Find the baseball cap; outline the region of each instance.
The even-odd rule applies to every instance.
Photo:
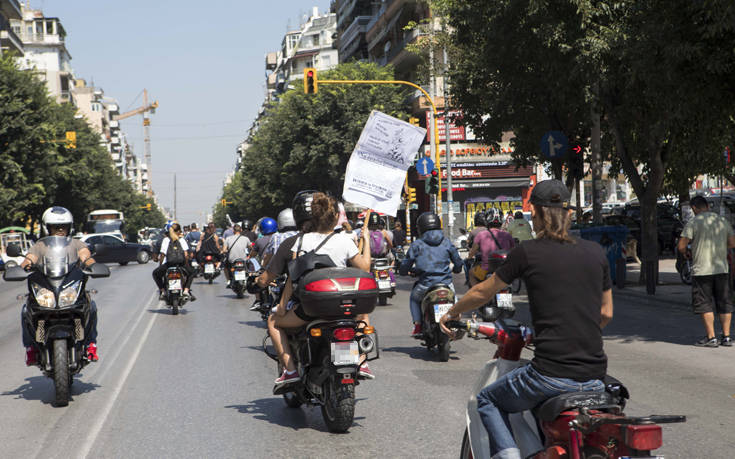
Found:
[[[575,207],[570,205],[571,194],[564,184],[558,180],[553,179],[541,181],[537,183],[532,191],[530,199],[531,204],[547,207],[556,207],[570,209],[575,209]]]

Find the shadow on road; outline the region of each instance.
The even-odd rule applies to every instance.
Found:
[[[172,310],[171,308],[165,307],[166,308],[154,309],[148,309],[148,312],[156,314],[169,315],[173,315]],[[179,311],[179,315],[186,315],[190,313],[191,311],[184,309],[180,308]]]
[[[263,329],[267,329],[267,325],[266,322],[262,320],[257,320],[259,321],[238,321],[239,324],[251,326]]]
[[[26,383],[11,391],[2,392],[0,395],[5,396],[15,396],[14,399],[22,399],[38,401],[53,406],[55,394],[53,380],[44,376],[33,376],[25,379]],[[71,393],[72,397],[90,392],[101,386],[93,383],[87,383],[75,378],[71,388]]]
[[[246,414],[251,414],[256,419],[266,421],[270,423],[295,430],[306,428],[328,433],[326,426],[323,422],[316,422],[309,424],[308,408],[303,407],[296,409],[288,408],[282,397],[273,397],[254,400],[246,405],[233,405],[225,406],[225,408],[236,409],[239,413]],[[354,421],[364,419],[364,417],[355,417]],[[354,422],[352,427],[360,426],[360,423]]]
[[[417,345],[412,347],[394,347],[382,348],[380,352],[397,353],[405,354],[414,359],[432,362],[439,361],[438,354],[435,350],[429,350],[422,346],[417,341]],[[456,355],[456,350],[450,350],[450,360],[460,360]]]

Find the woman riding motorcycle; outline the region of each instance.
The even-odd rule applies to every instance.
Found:
[[[506,231],[500,229],[502,222],[502,217],[499,211],[491,207],[486,218],[488,229],[478,232],[474,239],[472,247],[467,258],[472,260],[478,252],[481,256],[481,264],[472,269],[470,275],[470,284],[474,285],[484,280],[489,272],[490,268],[490,257],[493,252],[512,249],[515,244],[511,235]]]
[[[414,327],[412,336],[419,336],[422,332],[422,320],[421,303],[424,296],[431,287],[437,284],[443,283],[449,285],[453,290],[452,273],[461,273],[463,264],[457,248],[444,235],[441,229],[441,221],[435,213],[425,212],[420,215],[417,220],[418,232],[420,236],[410,247],[400,267],[400,275],[407,275],[410,269],[414,267],[419,279],[414,285],[410,298],[410,309]],[[455,267],[450,271],[450,261]]]
[[[189,249],[187,242],[182,236],[182,230],[179,223],[175,222],[166,227],[167,236],[162,242],[159,253],[159,266],[153,270],[152,275],[155,282],[159,290],[159,299],[165,299],[165,293],[164,289],[165,283],[165,277],[168,267],[175,266],[179,266],[185,271],[186,275],[182,296],[192,301],[196,301],[196,297],[190,292],[190,287],[194,277],[194,270],[188,265]],[[171,244],[178,243],[183,253],[184,261],[180,263],[173,263],[169,261],[167,253]]]

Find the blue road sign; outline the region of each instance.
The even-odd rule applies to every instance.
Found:
[[[417,171],[419,175],[429,175],[435,166],[434,162],[428,157],[425,156],[417,161],[416,166]]]
[[[560,131],[549,131],[541,138],[540,147],[544,155],[545,156],[550,159],[555,159],[562,158],[567,152],[569,145],[567,137]]]

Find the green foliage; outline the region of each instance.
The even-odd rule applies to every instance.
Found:
[[[6,56],[0,59],[0,226],[37,222],[45,209],[53,205],[62,205],[72,212],[79,228],[86,219],[86,214],[93,209],[113,208],[123,211],[132,233],[142,226],[163,225],[163,216],[156,207],[150,212],[137,208],[149,202],[144,196],[136,193],[130,183],[115,172],[108,152],[99,145],[99,136],[83,119],[75,118],[75,108],[68,104],[58,104],[49,98],[44,83],[35,78],[32,73],[18,70],[14,58]],[[67,149],[62,140],[66,131],[77,131],[77,149]]]
[[[404,109],[409,91],[398,85],[320,85],[317,95],[304,95],[300,85],[294,84],[298,89],[284,93],[278,102],[269,107],[257,131],[252,137],[241,168],[230,185],[223,190],[223,196],[234,204],[226,210],[235,221],[247,217],[256,220],[263,215],[275,217],[282,208],[289,207],[295,193],[306,188],[327,191],[337,196],[341,195],[346,165],[363,127],[371,111],[377,110],[402,119],[409,118]],[[394,80],[393,68],[364,63],[348,63],[327,72],[320,72],[319,79]],[[215,219],[223,219],[224,213],[218,204],[215,208]]]

